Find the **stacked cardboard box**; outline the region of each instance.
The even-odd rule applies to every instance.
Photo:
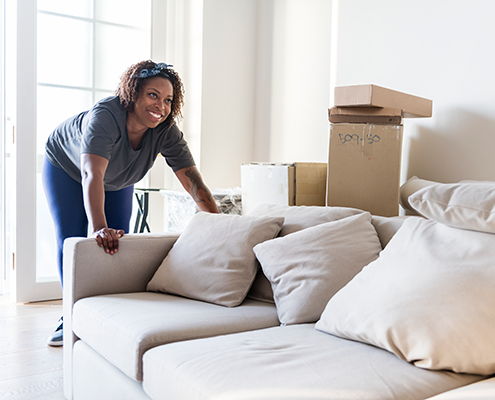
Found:
[[[369,211],[374,215],[395,216],[399,214],[400,175],[403,127],[401,118],[418,118],[431,117],[433,101],[373,85],[342,86],[335,89],[335,107],[329,109],[330,133],[327,178],[327,205],[353,207]]]

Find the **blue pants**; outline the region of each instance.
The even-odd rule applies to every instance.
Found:
[[[69,237],[88,237],[88,221],[84,207],[82,185],[73,179],[63,170],[54,166],[45,158],[42,171],[42,177],[45,193],[52,218],[54,222],[58,253],[58,268],[60,279],[63,286],[63,244],[65,239]],[[108,227],[115,229],[121,229],[128,233],[132,209],[133,185],[117,191],[105,191],[105,202],[104,209]]]

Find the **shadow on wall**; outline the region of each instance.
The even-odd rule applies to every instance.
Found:
[[[450,183],[468,179],[477,180],[488,180],[495,181],[495,120],[461,109],[447,109],[443,112],[437,113],[436,118],[440,121],[449,121],[443,125],[433,129],[423,126],[416,127],[416,135],[410,140],[409,149],[409,160],[407,168],[407,178],[414,176],[424,179],[445,183]]]

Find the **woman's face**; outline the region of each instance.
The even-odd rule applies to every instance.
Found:
[[[134,129],[139,128],[143,129],[154,128],[166,120],[171,111],[173,96],[173,88],[172,84],[169,80],[162,77],[154,77],[147,80],[141,89],[133,110],[127,118],[131,117]]]

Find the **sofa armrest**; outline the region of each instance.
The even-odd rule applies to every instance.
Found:
[[[68,238],[64,243],[63,267],[64,271],[63,300],[64,328],[64,392],[67,399],[72,399],[72,350],[74,342],[79,339],[72,333],[72,311],[73,305],[78,299],[97,295],[146,291],[146,286],[177,239],[179,234],[129,234],[119,240],[119,251],[113,255],[106,254],[97,244],[94,238]]]
[[[145,291],[147,284],[177,239],[179,234],[144,234],[134,235],[125,236],[119,240],[119,251],[113,255],[109,255],[99,248],[94,238],[68,238],[64,244],[64,302],[73,303],[79,299],[86,297],[104,294],[123,293]]]

